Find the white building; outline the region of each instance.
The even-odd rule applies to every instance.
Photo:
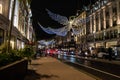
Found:
[[[88,33],[87,40],[89,44],[89,46],[96,47],[103,46],[107,48],[112,46],[114,45],[118,45],[119,41],[120,33],[120,0],[101,0],[97,1],[94,5],[93,3],[92,7],[87,14],[89,14],[86,16],[88,16],[90,20],[87,24],[87,26],[89,29]]]
[[[27,0],[23,0],[23,1],[16,0],[14,15],[14,20],[12,24],[13,24],[12,29],[11,35],[12,37],[10,42],[11,46],[14,50],[15,47],[17,49],[24,48],[24,45],[27,43],[25,42],[32,41],[33,39],[33,29],[31,23],[30,16],[31,18],[30,14],[31,15],[29,6]],[[7,42],[9,29],[9,25],[11,20],[13,5],[14,0],[0,0],[0,24],[1,22],[0,29],[0,44],[5,43]]]

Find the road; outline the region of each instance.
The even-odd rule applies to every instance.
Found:
[[[73,66],[78,69],[81,69],[89,73],[98,77],[103,80],[120,80],[120,61],[114,61],[116,60],[112,61],[102,59],[92,58],[82,57],[71,55],[58,55],[58,59],[63,61],[67,64]]]

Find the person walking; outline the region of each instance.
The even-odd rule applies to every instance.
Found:
[[[112,48],[110,46],[108,49],[109,56],[108,57],[109,61],[113,60],[112,59]]]

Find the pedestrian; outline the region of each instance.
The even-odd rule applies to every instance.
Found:
[[[112,48],[110,47],[109,46],[108,51],[109,55],[108,56],[109,61],[113,60],[112,59]]]

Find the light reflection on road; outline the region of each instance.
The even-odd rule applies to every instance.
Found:
[[[70,62],[76,62],[76,58],[72,57],[70,57]]]

